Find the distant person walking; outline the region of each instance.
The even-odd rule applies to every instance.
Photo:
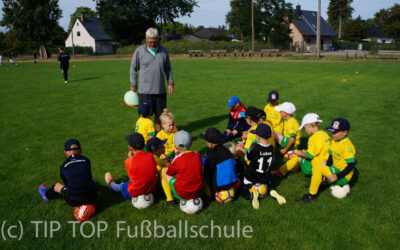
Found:
[[[13,52],[11,52],[9,58],[10,65],[13,66],[15,65],[14,60],[14,56]]]
[[[60,65],[61,71],[62,71],[65,83],[68,83],[68,75],[69,63],[70,57],[68,53],[64,52],[64,48],[60,48],[59,51],[60,52],[58,56],[58,60]]]
[[[38,60],[37,62],[37,54],[36,50],[33,54],[33,59],[35,64],[37,64]]]
[[[146,32],[146,44],[142,45],[134,51],[130,71],[130,77],[131,89],[134,93],[138,89],[140,105],[142,104],[147,100],[151,100],[153,105],[152,110],[155,115],[154,120],[157,132],[161,130],[161,122],[159,117],[162,113],[164,108],[166,108],[167,100],[164,73],[168,82],[168,93],[172,94],[174,90],[174,84],[172,70],[167,49],[159,44],[160,39],[158,30],[154,28],[149,28]]]

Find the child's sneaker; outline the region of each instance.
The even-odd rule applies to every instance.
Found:
[[[270,194],[271,196],[272,197],[276,199],[278,203],[278,204],[282,205],[280,204],[284,204],[286,203],[286,199],[282,196],[278,194],[276,190],[271,190]]]
[[[170,200],[172,201],[166,201],[166,205],[167,207],[171,207],[175,205],[176,205],[176,201],[174,200]]]
[[[285,176],[283,175],[278,171],[280,170],[273,170],[272,169],[271,174],[279,177],[282,178]]]
[[[38,189],[40,195],[45,202],[49,201],[47,197],[46,198],[46,193],[48,189],[46,189],[46,187],[42,184],[41,184]]]
[[[317,201],[317,197],[314,195],[309,194],[305,194],[302,198],[297,199],[296,201],[302,203],[307,203],[313,201]]]
[[[254,209],[259,209],[259,199],[258,201],[259,194],[257,190],[254,190],[252,193],[252,205]]]
[[[108,185],[110,185],[110,183],[114,181],[112,177],[110,172],[106,172],[105,176],[105,180]]]

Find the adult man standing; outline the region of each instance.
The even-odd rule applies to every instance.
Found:
[[[58,60],[60,65],[60,67],[62,71],[65,82],[66,83],[68,83],[68,75],[69,63],[70,57],[68,53],[64,52],[64,48],[60,48],[59,51],[60,52],[58,56]]]
[[[157,29],[153,28],[149,28],[146,32],[146,44],[142,45],[134,51],[130,71],[131,90],[135,92],[139,90],[139,103],[142,104],[147,100],[151,100],[153,105],[152,110],[155,115],[154,121],[155,121],[157,131],[161,131],[161,122],[159,117],[166,106],[167,101],[164,74],[166,75],[168,82],[168,93],[172,94],[174,90],[174,84],[172,70],[167,49],[159,44],[159,34]],[[139,88],[137,86],[139,82]]]

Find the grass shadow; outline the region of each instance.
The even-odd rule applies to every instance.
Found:
[[[86,77],[88,78],[83,78],[79,79],[71,80],[68,82],[73,82],[84,81],[96,79],[103,78],[101,77]]]
[[[125,200],[120,193],[115,192],[108,187],[108,186],[100,184],[96,184],[97,188],[98,196],[96,203],[96,213],[99,214],[106,210],[108,208],[120,203],[124,202]]]
[[[181,125],[179,126],[179,130],[184,130],[189,132],[190,133],[199,129],[201,129],[207,127],[211,127],[215,125],[221,121],[226,119],[228,123],[228,115],[218,115],[220,116],[215,116],[202,119],[201,120],[193,121],[185,125]]]
[[[96,213],[100,213],[107,209],[107,208],[111,207],[115,205],[127,201],[125,200],[120,192],[116,192],[112,190],[109,186],[97,183],[96,184],[96,185],[98,193],[98,197],[96,203]],[[124,176],[114,180],[116,184],[121,184],[121,183],[129,181],[129,177],[128,176]]]
[[[359,176],[359,172],[357,168],[354,168],[354,172],[352,177],[349,183],[350,187],[352,187],[358,182]]]

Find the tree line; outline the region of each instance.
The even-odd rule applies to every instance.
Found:
[[[163,33],[178,34],[191,34],[204,28],[203,26],[195,27],[187,24],[183,24],[175,21],[178,17],[190,15],[198,5],[196,0],[96,0],[96,11],[86,7],[78,7],[74,13],[70,15],[71,20],[67,32],[57,23],[63,14],[58,4],[58,0],[2,0],[4,5],[2,9],[4,14],[0,21],[0,25],[6,27],[6,33],[0,32],[0,53],[25,50],[37,50],[42,57],[47,58],[48,54],[48,47],[54,47],[63,45],[72,26],[82,12],[87,17],[95,17],[100,19],[106,32],[121,46],[143,43],[144,37],[144,31],[151,26],[158,27]],[[251,1],[253,1],[255,40],[267,42],[274,46],[288,45],[291,41],[290,34],[290,23],[296,16],[292,4],[282,0],[233,0],[229,3],[231,8],[226,17],[226,22],[231,33],[237,35],[242,40],[247,41],[251,39],[252,24],[251,19]],[[400,5],[396,4],[388,9],[381,9],[375,14],[374,18],[363,20],[359,17],[353,19],[351,15],[354,10],[351,6],[352,0],[331,0],[328,9],[328,22],[337,33],[338,38],[351,41],[359,41],[366,37],[366,29],[371,26],[375,26],[381,28],[389,38],[400,39]]]

